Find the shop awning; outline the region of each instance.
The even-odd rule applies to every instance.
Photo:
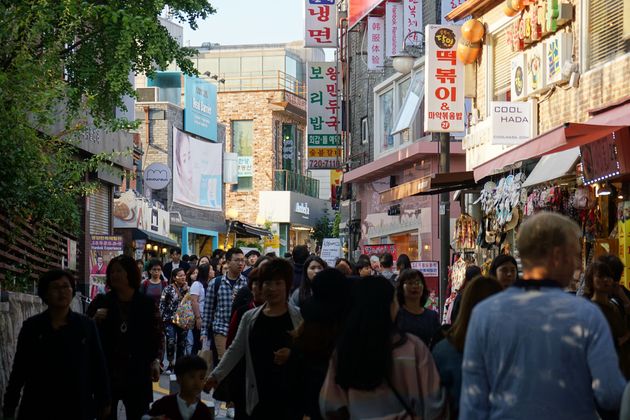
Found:
[[[238,221],[233,221],[231,225],[230,232],[236,233],[237,237],[256,237],[260,238],[267,237],[273,237],[273,233],[268,230],[251,225]]]
[[[580,151],[578,146],[564,151],[544,156],[540,160],[522,186],[527,187],[540,184],[560,178],[572,173],[575,166],[580,156]]]
[[[501,172],[503,168],[516,162],[539,157],[545,155],[562,151],[590,143],[603,138],[626,127],[622,125],[602,125],[575,123],[566,123],[561,126],[519,145],[507,150],[506,152],[487,162],[474,168],[474,176],[475,180],[479,180],[494,173]]]
[[[434,155],[439,153],[438,149],[439,143],[431,141],[418,141],[405,148],[392,153],[343,174],[343,182],[348,183],[367,182],[388,176],[393,172],[400,169],[406,168],[421,160],[424,155]],[[450,142],[450,154],[464,154],[461,146],[461,142]]]
[[[134,229],[133,233],[132,235],[133,239],[146,239],[157,243],[174,247],[178,247],[179,245],[177,242],[168,237],[157,234],[153,232],[141,229]]]
[[[384,0],[350,0],[347,2],[348,8],[348,26],[350,30],[353,27],[369,14],[378,15],[384,14]]]
[[[431,195],[468,188],[476,185],[473,176],[473,172],[455,172],[451,173],[440,173],[427,176],[405,183],[385,191],[380,194],[380,203],[382,204],[402,199],[407,197],[419,195]]]

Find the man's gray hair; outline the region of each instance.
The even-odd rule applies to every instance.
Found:
[[[528,218],[521,227],[517,239],[517,248],[524,267],[531,267],[544,262],[549,258],[553,249],[559,247],[566,247],[570,242],[578,241],[581,235],[579,226],[571,219],[561,214],[550,212],[541,212]]]

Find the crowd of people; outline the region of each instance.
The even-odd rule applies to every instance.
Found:
[[[124,403],[127,419],[212,419],[216,413],[201,401],[202,390],[211,394],[216,407],[223,405],[235,419],[600,419],[629,418],[630,391],[623,397],[630,371],[630,293],[620,283],[624,267],[619,259],[611,255],[600,256],[588,266],[579,292],[570,286],[580,265],[579,227],[565,216],[542,212],[527,219],[520,229],[517,244],[522,271],[515,257],[499,254],[485,274],[479,267],[469,266],[451,312],[451,325],[442,325],[432,303],[425,278],[403,254],[394,262],[392,255],[361,256],[356,264],[341,258],[332,267],[302,246],[295,247],[288,259],[235,248],[184,261],[178,248],[171,249],[171,261],[164,266],[158,259],[140,263],[124,255],[110,260],[106,274],[108,292],[92,301],[86,317],[69,310],[76,283],[71,273],[55,269],[40,278],[38,293],[49,309],[23,323],[4,403],[4,418],[17,418],[115,419],[119,401]],[[175,373],[180,392],[153,402],[152,382],[158,381],[161,373]]]

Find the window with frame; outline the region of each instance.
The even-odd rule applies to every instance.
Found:
[[[493,59],[493,100],[510,101],[511,64],[511,60],[518,54],[512,51],[512,48],[507,41],[507,36],[508,26],[492,37]]]
[[[596,67],[605,63],[611,61],[617,57],[630,52],[630,2],[627,0],[623,1],[615,0],[588,0],[588,35],[589,41],[587,46],[587,64],[589,69]]]
[[[253,120],[235,120],[231,122],[232,144],[232,152],[238,153],[238,183],[235,187],[235,191],[251,191],[253,188],[253,168],[254,164],[253,159]]]
[[[394,146],[394,137],[391,133],[393,127],[394,103],[394,89],[392,88],[379,95],[379,112],[380,118],[379,122],[380,130],[380,148],[381,152],[391,150]]]

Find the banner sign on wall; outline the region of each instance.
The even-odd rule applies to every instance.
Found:
[[[511,102],[491,101],[491,111],[492,133],[491,144],[500,145],[511,145],[520,144],[532,137],[531,129],[532,107],[530,102]]]
[[[402,49],[403,35],[403,28],[404,24],[403,19],[403,4],[399,3],[389,2],[386,5],[386,53],[387,57],[391,57],[400,53]]]
[[[207,210],[215,210],[220,211],[222,207],[222,163],[223,145],[194,138],[173,126],[173,201],[191,207]]]
[[[215,141],[217,140],[217,119],[216,106],[217,90],[215,85],[197,77],[185,76],[185,99],[184,122],[184,130],[204,138]]]
[[[461,61],[457,60],[456,53],[460,27],[455,25],[427,25],[425,32],[426,38],[425,85],[424,127],[426,132],[464,132],[465,111],[464,100],[464,65]]]
[[[385,52],[385,19],[381,17],[374,17],[370,16],[368,19],[367,38],[368,36],[367,49],[367,66],[368,70],[375,70],[380,69],[384,66]]]
[[[90,270],[89,293],[90,299],[94,299],[97,294],[102,294],[106,293],[105,286],[106,271],[109,263],[113,258],[123,253],[123,236],[91,235],[90,258]]]
[[[133,190],[127,190],[118,197],[114,199],[114,206],[113,210],[114,220],[114,228],[135,228],[143,230],[152,231],[162,236],[168,236],[170,232],[170,216],[169,212],[161,208],[153,207],[147,199],[137,197]]]
[[[337,92],[337,69],[335,63],[327,62],[309,62],[307,68],[307,88],[308,94],[307,105],[308,164],[309,169],[335,169],[340,165],[338,160],[340,143],[340,137],[338,133],[339,119]]]
[[[406,45],[418,45],[421,39],[417,33],[406,38],[411,32],[420,32],[423,24],[422,4],[422,0],[404,0],[404,36],[406,39]]]
[[[396,244],[379,244],[377,245],[363,245],[362,249],[362,253],[366,255],[376,255],[380,256],[385,253],[389,253],[393,256],[393,260],[396,261],[397,257]]]
[[[332,48],[337,47],[337,10],[335,0],[306,0],[305,15],[305,47],[311,47]]]

